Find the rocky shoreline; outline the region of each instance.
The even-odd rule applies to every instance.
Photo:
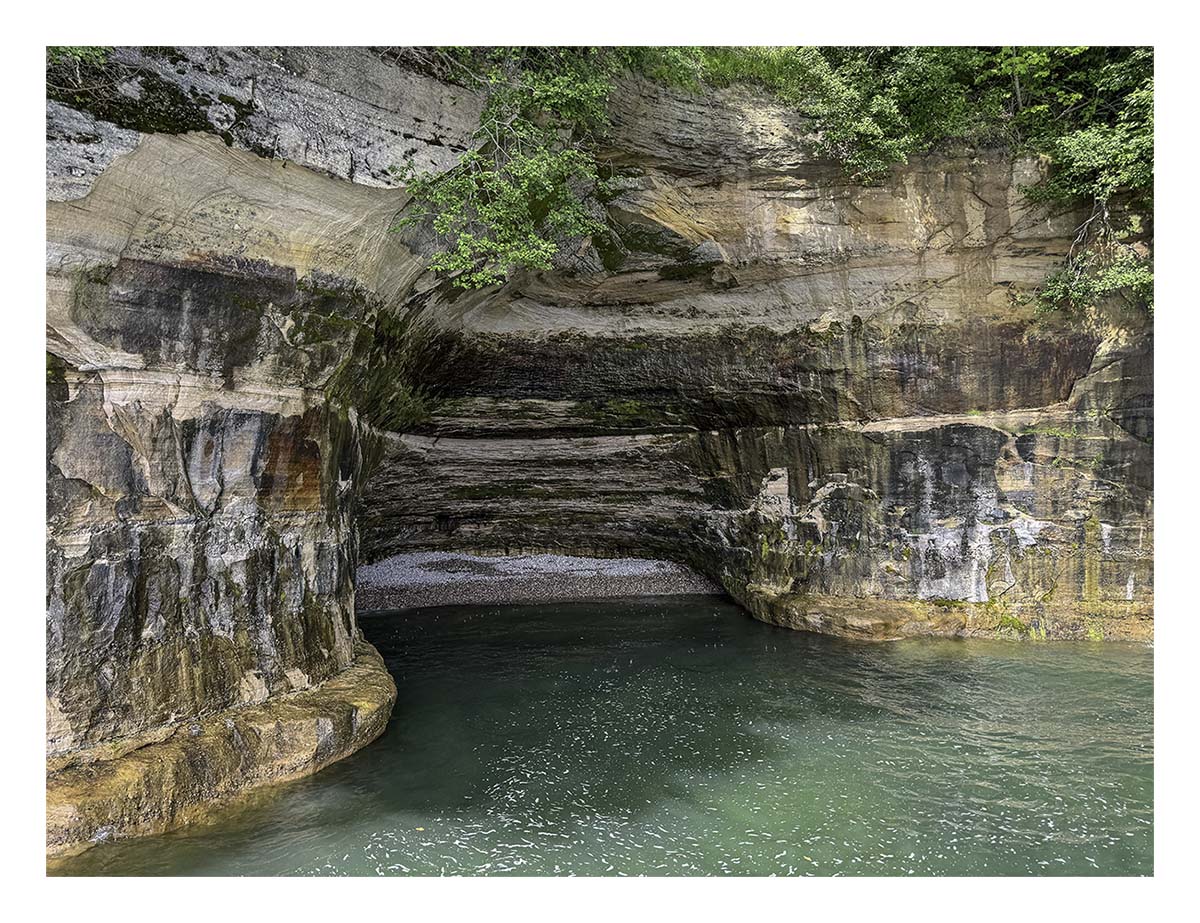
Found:
[[[362,651],[355,610],[725,592],[758,619],[786,627],[875,641],[929,634],[1041,639],[1153,637],[1153,317],[1116,301],[1087,317],[1043,316],[1035,293],[1070,251],[1087,209],[1059,211],[1027,198],[1048,164],[1007,148],[947,150],[914,157],[876,184],[852,183],[816,149],[809,118],[748,86],[699,94],[641,79],[621,82],[597,153],[615,180],[603,206],[607,231],[568,250],[554,267],[465,293],[431,270],[437,235],[395,225],[408,200],[399,164],[445,171],[473,146],[484,98],[379,48],[124,48],[57,80],[47,104],[46,723],[49,852],[177,826],[240,791],[318,769],[381,733],[396,692],[381,661]]]
[[[384,733],[396,696],[396,685],[375,648],[358,640],[351,666],[315,688],[184,722],[143,739],[107,745],[48,760],[47,785],[47,860],[75,855],[96,844],[119,838],[162,833],[204,820],[214,810],[255,789],[310,775],[362,748]]]
[[[361,611],[438,606],[665,595],[721,594],[721,588],[706,578],[681,565],[666,561],[636,558],[592,558],[551,554],[488,556],[438,552],[417,552],[394,555],[357,569],[356,608]]]

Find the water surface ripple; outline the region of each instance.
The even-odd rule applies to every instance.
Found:
[[[224,810],[215,824],[150,839],[101,845],[56,871],[78,874],[391,874],[1122,875],[1152,874],[1152,651],[1144,646],[923,640],[871,645],[851,644],[762,625],[718,597],[672,597],[527,606],[471,606],[363,616],[363,632],[381,651],[398,682],[399,699],[387,734],[367,749],[321,773]]]

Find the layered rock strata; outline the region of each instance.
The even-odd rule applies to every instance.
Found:
[[[100,754],[93,751],[51,762],[47,783],[47,852],[50,857],[67,856],[112,837],[155,834],[212,818],[215,809],[255,789],[309,775],[376,739],[384,730],[397,693],[393,680],[373,646],[359,641],[351,666],[315,688],[161,728],[158,732],[112,745],[119,753]]]
[[[803,121],[752,94],[733,91],[696,99],[642,83],[626,86],[613,104],[617,119],[604,151],[620,191],[607,205],[613,233],[567,256],[560,271],[517,279],[502,289],[464,295],[441,289],[421,305],[440,359],[425,382],[439,400],[426,424],[387,439],[362,512],[367,557],[428,548],[642,555],[677,559],[714,578],[759,619],[864,639],[918,634],[995,634],[1041,638],[1149,637],[1152,606],[1152,326],[1147,316],[1117,301],[1086,318],[1040,314],[1032,294],[1068,251],[1082,215],[1035,206],[1024,194],[1046,167],[1002,150],[947,153],[915,159],[876,188],[846,185],[837,167],[814,156]]]
[[[196,815],[202,805],[264,782],[304,774],[353,751],[381,732],[395,694],[390,677],[356,630],[353,579],[359,557],[354,502],[376,438],[343,392],[363,371],[355,352],[371,353],[380,312],[409,290],[422,266],[389,231],[404,193],[367,187],[389,184],[385,168],[412,155],[425,167],[448,166],[468,140],[479,102],[361,50],[114,49],[98,78],[63,87],[51,72],[47,116],[47,480],[47,722],[49,850],[66,852],[95,839],[166,829]]]
[[[406,201],[395,167],[449,168],[470,144],[480,98],[412,70],[402,52],[362,49],[187,49],[115,49],[97,81],[51,85],[48,116],[47,739],[53,849],[178,824],[213,797],[324,765],[374,736],[390,705],[389,679],[357,638],[354,585],[360,556],[369,562],[404,552],[544,552],[667,559],[697,569],[767,622],[861,638],[974,633],[1039,638],[1150,637],[1153,596],[1152,322],[1118,301],[1084,318],[1037,314],[1030,295],[1067,252],[1081,215],[1048,211],[1023,195],[1045,167],[1002,150],[945,152],[914,160],[874,188],[846,184],[838,167],[816,156],[805,121],[748,90],[689,95],[634,80],[619,88],[601,158],[614,175],[608,232],[566,249],[556,269],[464,294],[423,270],[433,245],[419,230],[391,231]]]

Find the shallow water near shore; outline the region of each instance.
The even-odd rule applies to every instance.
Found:
[[[222,810],[214,823],[159,837],[101,845],[54,868],[55,873],[128,875],[439,874],[1145,875],[1153,872],[1153,655],[1146,645],[917,640],[885,644],[853,644],[762,625],[722,598],[695,596],[509,606],[469,606],[361,615],[363,634],[379,648],[398,682],[399,698],[387,733],[366,749],[320,773]]]

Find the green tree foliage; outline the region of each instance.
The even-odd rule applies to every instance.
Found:
[[[607,120],[607,99],[618,76],[631,72],[698,92],[735,84],[757,84],[813,121],[819,149],[842,165],[848,179],[862,183],[879,182],[895,164],[950,143],[1008,147],[1048,156],[1054,165],[1049,178],[1029,192],[1044,201],[1093,203],[1093,217],[1082,227],[1065,274],[1042,294],[1049,306],[1071,279],[1081,286],[1057,303],[1069,308],[1119,290],[1141,299],[1150,268],[1146,221],[1152,213],[1153,109],[1153,58],[1150,49],[1069,47],[875,47],[475,48],[416,50],[439,75],[485,92],[487,101],[474,148],[454,171],[441,175],[406,173],[415,204],[400,224],[429,221],[442,246],[432,268],[451,275],[460,287],[478,287],[500,283],[516,268],[547,269],[564,243],[600,230],[600,212],[594,202],[604,192],[591,141]],[[1132,213],[1146,216],[1134,238],[1114,228]],[[1127,285],[1136,262],[1137,285]]]
[[[399,223],[401,227],[429,221],[443,246],[431,262],[432,269],[451,275],[459,287],[478,288],[502,282],[514,268],[548,269],[563,241],[591,234],[601,226],[590,205],[599,179],[595,159],[587,150],[593,131],[605,122],[607,101],[618,59],[606,49],[533,48],[438,49],[432,63],[447,77],[485,92],[486,100],[475,145],[453,171],[443,174],[415,174],[409,164],[405,178],[415,204]]]
[[[1049,179],[1028,191],[1032,198],[1046,201],[1091,202],[1091,214],[1080,226],[1064,267],[1047,279],[1038,295],[1042,309],[1078,313],[1117,296],[1151,313],[1153,309],[1153,58],[1150,49],[1108,49],[1111,55],[1087,57],[1083,48],[1076,55],[1089,65],[1069,91],[1059,89],[1061,105],[1066,106],[1067,117],[1058,116],[1053,110],[1042,112],[1037,148],[1050,156],[1053,166]]]
[[[47,46],[47,58],[49,63],[56,63],[64,60],[91,65],[100,65],[106,61],[111,48],[107,46]]]
[[[747,82],[759,84],[812,119],[819,133],[818,142],[826,154],[843,165],[849,178],[862,183],[880,180],[891,166],[946,139],[993,140],[986,135],[995,131],[1002,101],[998,93],[977,90],[973,83],[985,56],[979,48],[858,48],[762,47],[698,49],[706,82],[719,86]]]
[[[1041,307],[1048,310],[1064,310],[1074,313],[1087,309],[1112,296],[1121,295],[1148,311],[1153,311],[1153,272],[1150,260],[1141,256],[1135,249],[1118,241],[1106,240],[1095,243],[1071,258],[1063,268],[1050,275],[1043,284],[1039,293]]]
[[[80,88],[85,82],[85,73],[93,72],[106,64],[111,48],[106,46],[46,46],[46,69],[48,93],[53,96],[53,89],[60,84]]]

